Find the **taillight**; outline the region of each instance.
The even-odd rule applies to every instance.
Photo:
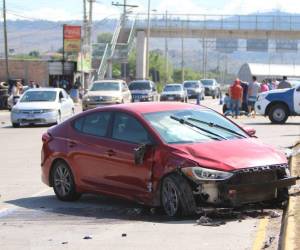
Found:
[[[52,138],[51,134],[47,132],[42,135],[42,139],[43,143],[48,143]]]

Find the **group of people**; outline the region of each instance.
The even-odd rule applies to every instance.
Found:
[[[9,94],[12,95],[13,100],[13,104],[16,104],[17,101],[20,97],[22,93],[23,95],[24,90],[24,86],[23,85],[20,81],[17,81],[13,83],[9,90]],[[28,86],[28,88],[38,88],[40,87],[39,84],[34,81],[29,81]]]
[[[252,76],[252,82],[249,83],[241,81],[240,79],[236,79],[233,84],[229,87],[229,91],[226,94],[224,100],[224,105],[223,109],[224,115],[231,115],[237,119],[241,112],[242,112],[249,116],[255,117],[255,103],[257,99],[259,93],[264,92],[271,90],[277,89],[292,88],[291,83],[287,81],[287,77],[285,75],[282,81],[278,82],[275,80],[270,81],[264,80],[260,84],[257,80],[257,76]]]

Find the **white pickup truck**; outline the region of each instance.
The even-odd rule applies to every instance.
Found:
[[[260,93],[257,101],[255,104],[255,109],[257,113],[263,115],[268,116],[271,122],[277,124],[281,124],[285,123],[289,116],[300,115],[300,84],[299,84],[292,88],[286,89],[273,90],[266,92]]]

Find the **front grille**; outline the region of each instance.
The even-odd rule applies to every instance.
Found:
[[[238,170],[233,172],[234,174],[227,182],[229,189],[233,189],[243,186],[247,188],[237,191],[236,195],[232,203],[240,204],[256,202],[271,200],[276,197],[276,188],[268,185],[263,188],[259,188],[257,185],[276,181],[285,177],[286,173],[285,170],[288,164],[283,164],[279,165],[273,165],[257,167]]]
[[[20,113],[25,114],[40,114],[44,112],[43,110],[38,109],[36,110],[20,110]]]

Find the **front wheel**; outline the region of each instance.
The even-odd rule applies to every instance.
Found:
[[[19,128],[20,127],[20,123],[12,123],[13,128]]]
[[[268,115],[271,122],[275,124],[284,124],[288,118],[288,116],[289,116],[287,107],[282,104],[275,104],[275,105],[271,107]]]
[[[162,206],[165,212],[169,217],[188,216],[194,214],[196,209],[196,205],[192,190],[189,184],[186,179],[179,175],[172,174],[163,179],[161,190],[161,200]]]
[[[58,199],[62,200],[63,201],[74,201],[80,198],[80,194],[76,192],[76,188],[72,172],[67,164],[61,161],[58,161],[54,166],[52,172],[52,182],[54,191]]]

